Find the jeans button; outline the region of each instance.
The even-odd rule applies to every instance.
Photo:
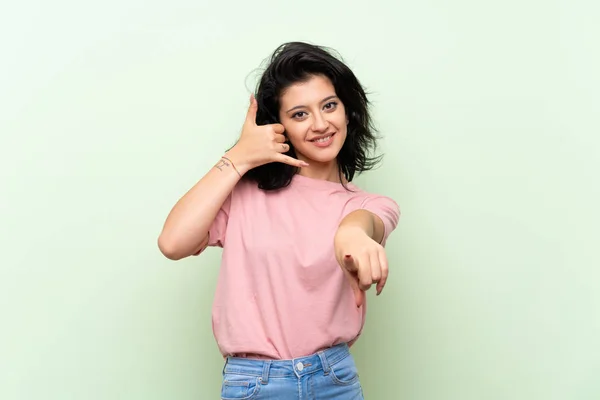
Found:
[[[301,372],[304,368],[304,366],[302,362],[298,362],[296,365],[297,370]]]

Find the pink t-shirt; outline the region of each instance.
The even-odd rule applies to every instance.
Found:
[[[222,355],[250,354],[272,359],[289,359],[307,355],[342,342],[353,343],[358,337],[364,325],[366,306],[357,308],[352,290],[335,258],[333,242],[335,233],[342,219],[352,211],[363,209],[373,212],[383,220],[386,229],[382,245],[397,225],[400,213],[397,204],[390,198],[366,193],[353,184],[348,184],[351,193],[338,183],[296,175],[288,187],[276,191],[266,192],[259,189],[256,183],[244,180],[239,182],[223,205],[211,227],[209,245],[223,247],[222,261],[213,306],[213,331]]]

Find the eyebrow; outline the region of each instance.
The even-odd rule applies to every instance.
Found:
[[[288,113],[294,110],[302,108],[303,108],[307,107],[303,105],[298,105],[286,111],[286,113]],[[338,97],[336,95],[332,95],[325,98],[320,102],[321,104],[327,101]]]

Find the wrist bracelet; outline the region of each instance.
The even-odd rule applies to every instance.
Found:
[[[224,156],[221,157],[221,158],[227,161],[231,164],[233,168],[240,177],[241,179],[242,177],[242,176],[238,170],[233,162],[228,158]]]

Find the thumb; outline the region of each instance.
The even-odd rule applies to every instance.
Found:
[[[358,271],[358,264],[356,260],[350,255],[345,255],[343,259],[344,267],[347,271],[353,272],[353,273]]]
[[[256,117],[258,109],[258,105],[256,100],[253,94],[251,94],[250,99],[250,104],[247,113],[246,119],[247,123],[256,124]]]

